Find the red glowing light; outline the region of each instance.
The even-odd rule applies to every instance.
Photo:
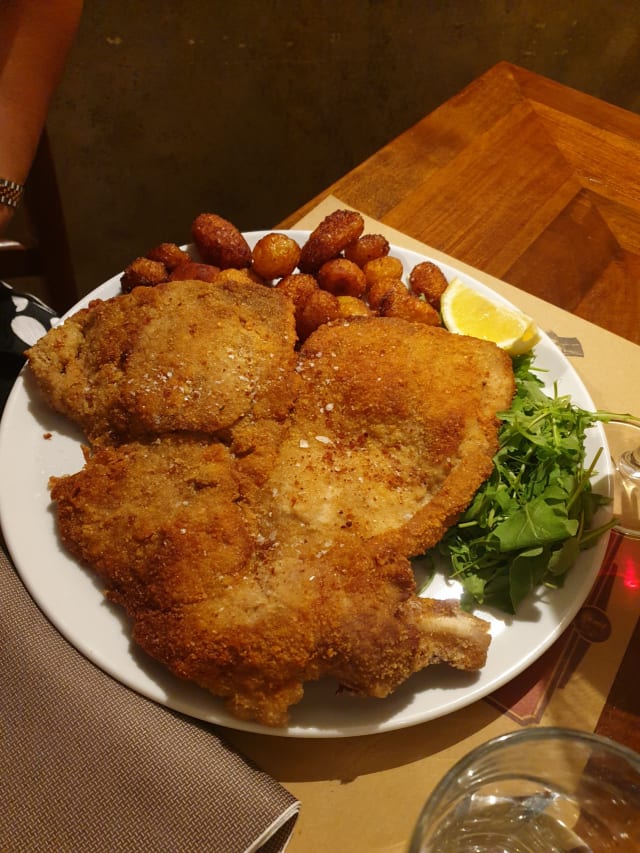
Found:
[[[640,590],[640,562],[631,555],[626,555],[620,561],[620,565],[623,582],[625,588],[631,590]]]

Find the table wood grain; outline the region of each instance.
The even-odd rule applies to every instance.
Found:
[[[330,193],[369,215],[452,256],[634,342],[640,344],[640,117],[513,65],[502,61],[286,219],[281,225],[288,227]]]

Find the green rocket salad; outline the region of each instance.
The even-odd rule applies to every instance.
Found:
[[[457,579],[463,586],[462,606],[468,609],[481,604],[514,614],[524,598],[541,585],[558,587],[582,550],[594,545],[602,534],[613,526],[614,520],[592,529],[593,514],[610,499],[592,491],[591,480],[599,455],[585,468],[585,431],[597,423],[615,419],[634,420],[631,416],[600,412],[589,412],[575,406],[568,396],[548,396],[543,390],[543,382],[533,371],[533,356],[528,353],[513,358],[516,392],[511,408],[500,414],[499,449],[494,459],[494,472],[476,494],[471,504],[455,526],[448,531],[437,549],[446,560],[450,577]]]

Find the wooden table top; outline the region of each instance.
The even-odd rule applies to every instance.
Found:
[[[632,341],[640,344],[640,117],[505,62],[497,64],[455,96],[354,169],[282,223],[287,228],[329,192],[367,214],[431,246]]]

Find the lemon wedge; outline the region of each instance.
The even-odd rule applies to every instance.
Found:
[[[456,278],[451,281],[441,297],[441,313],[444,324],[449,331],[492,341],[512,355],[516,355],[529,351],[540,339],[539,330],[534,320],[519,310],[490,299],[465,283],[460,279]]]

